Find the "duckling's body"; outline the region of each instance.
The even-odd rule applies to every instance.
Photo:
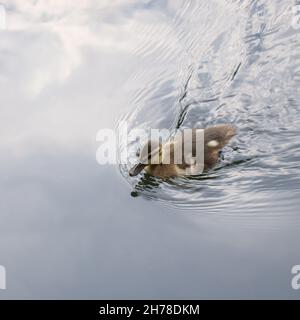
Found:
[[[150,164],[140,163],[133,167],[129,172],[130,176],[135,176],[143,170],[150,175],[163,178],[187,175],[187,169],[195,174],[199,174],[197,171],[199,167],[192,163],[186,163],[184,157],[182,157],[182,162],[179,164],[174,161],[174,151],[176,142],[174,140],[169,143],[170,160],[167,165],[163,160],[162,155],[163,151],[167,144],[158,146],[157,153],[159,153],[158,161],[153,164],[152,159],[153,155],[150,148],[150,143],[146,144],[145,148],[147,149],[147,157]],[[201,171],[206,170],[216,164],[219,158],[219,152],[230,140],[234,136],[236,132],[234,127],[230,125],[217,125],[204,129],[204,166]],[[192,129],[192,153],[196,154],[196,135],[197,129]],[[182,142],[182,148],[184,148],[184,142]],[[180,141],[185,141],[184,139]]]

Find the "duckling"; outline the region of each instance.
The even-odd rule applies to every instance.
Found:
[[[186,175],[187,169],[189,169],[196,174],[195,170],[198,168],[193,162],[189,162],[182,156],[180,164],[174,160],[175,158],[174,152],[177,141],[174,139],[164,144],[159,143],[155,145],[153,141],[148,141],[143,148],[141,153],[140,162],[133,167],[129,172],[129,176],[136,176],[143,170],[150,175],[162,178],[175,177]],[[217,163],[219,158],[219,154],[222,149],[236,133],[236,131],[234,127],[230,125],[217,125],[204,129],[204,153],[203,157],[204,163],[204,167],[202,167],[201,173],[203,169],[207,170]],[[195,155],[196,151],[196,135],[197,129],[192,129],[192,154]],[[164,159],[164,150],[168,150],[170,155],[166,165]],[[184,149],[184,138],[180,142]]]

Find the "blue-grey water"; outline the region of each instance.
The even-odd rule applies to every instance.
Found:
[[[6,268],[6,290],[0,290],[0,298],[129,298],[300,298],[300,291],[292,288],[292,266],[300,264],[300,143],[300,2],[296,0],[227,0],[199,1],[167,0],[67,1],[1,0],[6,16],[5,23],[0,22],[0,174],[0,264]],[[144,175],[128,178],[128,164],[99,165],[95,156],[100,143],[96,141],[97,132],[103,128],[116,128],[121,120],[127,120],[130,129],[206,127],[213,124],[232,123],[237,128],[238,134],[224,151],[224,157],[215,168],[198,177],[145,181]],[[136,144],[118,145],[119,150],[129,147],[130,161],[136,160]]]

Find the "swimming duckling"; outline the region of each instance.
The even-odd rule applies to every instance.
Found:
[[[153,142],[149,141],[143,148],[141,153],[140,162],[133,167],[129,172],[129,176],[136,176],[143,170],[150,175],[163,178],[181,176],[186,175],[188,169],[195,174],[198,167],[192,161],[190,162],[182,155],[182,161],[178,163],[174,160],[175,158],[174,151],[178,142],[174,139],[164,144],[157,144],[155,148]],[[206,170],[215,165],[219,158],[219,153],[221,150],[230,140],[236,133],[236,131],[234,127],[230,125],[218,125],[204,129],[204,153],[203,157],[204,163],[204,168],[202,165],[202,169]],[[192,140],[191,144],[193,157],[196,152],[196,139],[197,129],[192,129]],[[164,159],[164,151],[167,149],[170,155],[166,165]],[[184,148],[184,138],[180,140],[181,148]]]

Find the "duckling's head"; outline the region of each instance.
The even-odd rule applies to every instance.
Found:
[[[181,152],[178,152],[178,150],[182,149],[183,145],[181,140],[171,139],[163,144],[152,141],[148,141],[143,147],[141,152],[139,161],[129,172],[129,176],[137,176],[143,169],[147,173],[153,176],[164,178],[175,176],[184,175],[186,167],[186,163],[183,163],[183,156]]]
[[[129,170],[129,175],[132,177],[138,175],[141,171],[149,166],[153,165],[157,165],[161,163],[162,161],[162,146],[161,144],[154,141],[149,140],[143,147],[140,153],[139,158],[139,162],[135,165]]]

